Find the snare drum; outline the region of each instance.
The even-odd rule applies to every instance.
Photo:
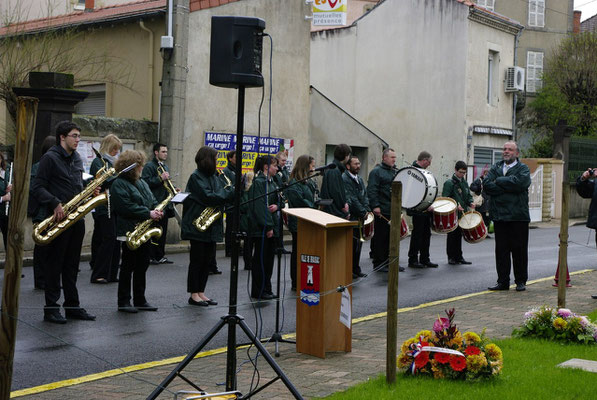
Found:
[[[474,243],[478,243],[485,239],[487,235],[487,229],[483,221],[481,214],[476,211],[470,211],[463,214],[458,224],[462,231],[462,235],[466,242],[474,244]]]
[[[407,223],[405,217],[404,219],[404,215],[401,215],[401,227],[400,238],[401,240],[409,236],[410,235],[410,231]]]
[[[402,208],[409,210],[424,211],[431,206],[437,195],[438,187],[436,179],[429,171],[414,167],[406,167],[399,170],[394,180],[402,182]]]
[[[432,203],[433,211],[433,222],[432,227],[435,232],[440,233],[448,233],[454,231],[458,226],[458,210],[456,201],[451,198],[443,197],[439,197]]]

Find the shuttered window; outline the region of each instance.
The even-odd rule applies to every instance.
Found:
[[[543,62],[544,54],[545,53],[541,52],[527,51],[526,87],[526,91],[530,93],[534,93],[538,91],[542,88],[542,84]]]
[[[75,88],[77,89],[90,92],[89,96],[82,102],[75,106],[75,110],[76,114],[84,115],[105,116],[106,114],[106,91],[105,84],[95,85],[82,86]]]
[[[495,0],[478,0],[476,1],[477,5],[481,6],[487,9],[487,10],[494,11],[494,6]]]
[[[529,0],[528,25],[532,27],[545,27],[545,0]]]
[[[502,159],[502,149],[482,147],[474,146],[474,165],[476,168],[475,178],[479,176],[481,172],[484,168],[489,168],[496,162]]]

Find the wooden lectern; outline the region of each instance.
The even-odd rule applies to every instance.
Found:
[[[327,351],[351,351],[351,330],[340,322],[341,293],[333,291],[339,286],[350,284],[352,280],[352,249],[353,227],[357,225],[357,221],[349,221],[315,209],[307,208],[287,208],[282,211],[298,218],[297,258],[297,291],[296,344],[298,352],[324,358]],[[352,296],[351,287],[347,289]]]

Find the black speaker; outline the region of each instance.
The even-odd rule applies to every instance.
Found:
[[[210,69],[210,76],[209,80],[211,85],[230,88],[247,87],[262,87],[264,82],[261,72],[262,64],[262,48],[263,38],[262,33],[265,28],[265,21],[259,18],[249,17],[219,16],[213,16],[211,28]]]

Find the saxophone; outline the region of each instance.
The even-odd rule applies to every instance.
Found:
[[[154,226],[154,222],[151,218],[141,222],[136,225],[134,230],[126,233],[126,242],[129,249],[134,251],[149,240],[155,237],[156,239],[161,237],[162,233],[162,228],[158,226]],[[162,181],[168,193],[167,197],[154,209],[162,212],[176,193],[176,189],[170,180],[168,179]],[[165,168],[162,163],[158,161],[158,173],[160,176],[165,172]]]
[[[104,193],[94,197],[95,188],[99,187],[116,173],[115,168],[109,168],[104,160],[104,165],[96,174],[94,180],[87,185],[84,190],[73,198],[62,207],[66,217],[60,221],[54,221],[53,214],[38,224],[34,226],[32,237],[35,242],[40,245],[46,245],[50,243],[63,232],[82,218],[93,209],[108,202],[108,194]],[[121,172],[126,172],[136,165],[136,163]]]
[[[205,232],[216,220],[222,216],[222,211],[216,207],[206,207],[202,212],[198,218],[193,221],[193,225],[201,232]],[[226,184],[224,188],[225,189],[233,185],[228,177],[220,171],[218,171],[219,175],[225,178]]]

